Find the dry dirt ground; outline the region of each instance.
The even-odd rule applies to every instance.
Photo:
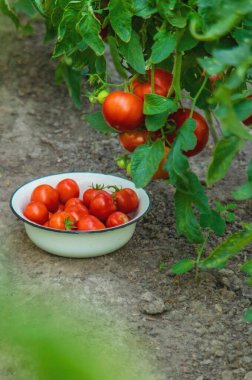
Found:
[[[1,256],[5,273],[10,275],[14,289],[7,297],[6,303],[18,292],[21,304],[30,303],[42,296],[48,307],[53,306],[52,294],[57,294],[58,299],[67,304],[78,333],[82,334],[81,313],[86,308],[96,308],[98,314],[104,316],[104,326],[116,326],[114,338],[136,357],[136,366],[145,375],[145,379],[162,380],[213,380],[252,379],[252,326],[241,319],[242,312],[251,305],[252,290],[245,286],[237,265],[251,255],[251,246],[233,260],[228,269],[220,272],[202,272],[200,286],[195,285],[192,273],[179,279],[171,276],[169,269],[174,262],[185,257],[194,257],[194,247],[175,234],[174,217],[173,190],[160,181],[153,183],[147,187],[153,207],[146,218],[139,223],[134,237],[125,247],[110,255],[92,259],[66,259],[47,254],[34,246],[25,233],[23,224],[11,214],[8,203],[11,194],[19,186],[30,179],[52,173],[72,171],[93,171],[125,176],[117,167],[113,158],[121,152],[116,136],[110,137],[99,134],[86,125],[81,119],[81,113],[74,108],[64,87],[57,87],[54,83],[54,65],[50,60],[50,48],[42,44],[42,32],[22,39],[10,24],[0,18],[0,42],[1,46],[0,65],[0,186],[1,218],[0,222]],[[231,188],[245,179],[244,171],[249,154],[248,148],[236,160],[227,178],[209,191],[210,198],[218,197],[223,201],[230,200]],[[12,367],[11,360],[0,358],[0,380],[19,380],[23,376]],[[251,203],[239,204],[238,218],[233,228],[240,226],[241,220],[252,221]],[[193,163],[202,177],[211,147],[211,142],[204,154]],[[214,239],[209,241],[208,250],[216,243]],[[155,315],[147,314],[163,309],[163,313]],[[90,107],[85,103],[84,112]]]

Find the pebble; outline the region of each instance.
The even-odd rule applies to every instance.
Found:
[[[228,370],[224,370],[221,375],[221,380],[234,380],[234,379],[232,371]]]
[[[140,311],[143,313],[151,315],[159,314],[163,313],[166,309],[163,300],[152,293],[150,292],[144,292],[146,293],[142,294],[139,307],[140,307]]]
[[[245,375],[244,380],[252,380],[252,371],[249,372]]]
[[[201,376],[197,377],[196,380],[204,380],[204,378],[202,374]]]
[[[215,309],[218,313],[222,313],[223,311],[223,310],[220,304],[215,304],[214,309],[215,307]]]

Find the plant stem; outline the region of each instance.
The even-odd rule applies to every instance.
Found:
[[[173,78],[171,86],[168,92],[167,97],[170,97],[174,89],[176,97],[176,98],[179,102],[181,99],[181,89],[180,84],[181,76],[182,56],[182,52],[176,52],[175,54],[175,58],[173,70]]]
[[[200,260],[205,248],[207,241],[209,237],[210,232],[207,232],[206,236],[205,237],[204,241],[200,247],[200,248],[197,249],[197,258],[195,266],[195,280],[198,284],[199,282],[199,266]]]
[[[194,98],[194,100],[193,100],[190,114],[190,118],[192,117],[197,101],[207,82],[208,78],[206,75],[199,90]]]
[[[209,125],[210,132],[213,138],[215,144],[217,144],[219,139],[216,128],[215,127],[213,123],[212,116],[211,117],[211,112],[208,108],[206,111],[205,109],[205,116],[207,121],[208,127]]]

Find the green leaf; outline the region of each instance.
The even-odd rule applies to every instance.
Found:
[[[157,8],[151,3],[147,0],[133,0],[134,6],[134,14],[139,17],[146,18],[157,12]]]
[[[16,27],[17,29],[21,25],[18,17],[14,11],[11,7],[8,1],[6,0],[0,0],[0,9],[3,14],[7,16],[12,20]]]
[[[237,200],[245,200],[251,198],[252,198],[252,160],[251,160],[248,166],[247,173],[248,178],[248,182],[247,182],[234,190],[232,194],[233,194],[233,197]]]
[[[15,3],[15,9],[16,13],[23,13],[30,17],[34,15],[36,12],[36,11],[33,6],[33,3],[29,0],[17,0]]]
[[[229,136],[221,139],[217,144],[215,148],[213,158],[210,164],[207,175],[207,181],[208,185],[211,185],[218,181],[224,177],[228,171],[233,160],[236,155],[240,150],[244,144],[243,140],[242,140],[235,136]]]
[[[31,0],[32,3],[36,10],[44,17],[45,17],[45,11],[42,5],[42,2],[39,0]]]
[[[183,259],[176,263],[171,267],[171,272],[175,274],[180,275],[192,270],[194,268],[195,264],[195,260],[189,259]]]
[[[118,41],[119,45],[119,51],[125,59],[128,64],[134,68],[137,72],[141,74],[145,74],[145,63],[142,46],[141,45],[139,36],[134,30],[131,35],[130,41],[127,43]]]
[[[66,82],[70,96],[71,96],[74,103],[77,108],[80,109],[81,107],[81,85],[82,75],[81,71],[77,71],[73,69],[69,66],[62,62],[60,62],[57,67],[56,70],[56,80],[57,82],[61,82],[63,80]]]
[[[110,53],[115,67],[119,75],[121,75],[124,79],[128,78],[127,72],[126,72],[121,63],[122,60],[119,54],[117,43],[116,39],[114,37],[110,36],[108,36],[107,39],[110,49]]]
[[[166,112],[158,113],[160,114],[149,115],[145,118],[145,122],[146,128],[150,131],[156,131],[163,127],[167,121],[168,115],[169,115],[169,111],[164,111]]]
[[[195,40],[190,33],[189,30],[186,30],[179,42],[177,49],[181,52],[190,50],[194,48],[194,47],[198,45],[199,41]]]
[[[169,111],[171,114],[171,112],[175,112],[177,110],[177,106],[176,102],[172,100],[165,97],[154,94],[146,94],[144,98],[144,114],[147,115],[153,115]]]
[[[207,73],[209,75],[213,75],[221,73],[225,68],[225,64],[222,63],[217,60],[217,59],[211,57],[209,58],[204,57],[206,58],[198,58],[198,62]]]
[[[176,210],[176,223],[177,233],[184,236],[191,242],[198,243],[202,243],[204,239],[201,230],[200,225],[193,211],[192,205],[192,201],[191,197],[181,191],[177,189],[174,197]]]
[[[235,112],[236,113],[238,118],[242,121],[246,119],[250,116],[252,115],[252,100],[250,99],[243,99],[241,102],[234,104],[234,108]]]
[[[248,309],[243,315],[243,317],[246,321],[251,322],[252,322],[252,308]]]
[[[211,212],[207,214],[204,214],[204,213],[200,215],[200,225],[204,228],[210,228],[215,232],[217,236],[223,236],[223,235],[225,232],[226,227],[226,223],[224,219],[221,217],[219,213],[214,210],[211,210]]]
[[[143,187],[147,185],[151,180],[164,156],[164,144],[160,139],[149,145],[142,145],[137,148],[133,153],[131,157],[131,171],[132,177],[136,187]]]
[[[248,224],[243,231],[235,233],[231,235],[223,242],[215,248],[212,252],[206,259],[201,262],[200,267],[203,268],[222,268],[226,264],[229,259],[237,254],[247,245],[252,242],[252,224]]]
[[[245,274],[246,272],[246,275],[252,276],[252,259],[249,260],[247,260],[243,265],[242,264],[240,268]]]
[[[158,33],[155,34],[154,39],[154,43],[152,46],[152,53],[150,59],[152,63],[156,64],[163,61],[164,60],[169,57],[174,50],[176,46],[176,34],[170,32],[166,30],[161,29]]]
[[[109,16],[111,25],[116,34],[120,37],[122,41],[127,42],[129,42],[131,37],[132,27],[133,5],[133,1],[131,0],[110,0],[109,5],[109,12],[110,10]]]
[[[102,39],[100,35],[100,24],[98,20],[94,15],[94,14],[89,13],[85,15],[81,18],[81,19],[77,25],[77,29],[79,32],[84,42],[98,55],[103,55],[105,51],[105,46]]]
[[[108,126],[103,117],[102,112],[94,112],[96,113],[88,114],[84,115],[84,119],[87,121],[90,126],[98,131],[106,134],[107,133],[117,133],[115,130]]]

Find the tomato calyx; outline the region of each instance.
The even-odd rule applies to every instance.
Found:
[[[94,190],[103,190],[107,187],[103,184],[93,184],[92,182],[92,186],[89,187],[92,188]]]
[[[72,218],[68,217],[64,219],[64,223],[65,229],[69,231],[70,230],[78,228],[75,226],[75,222],[70,219]]]

